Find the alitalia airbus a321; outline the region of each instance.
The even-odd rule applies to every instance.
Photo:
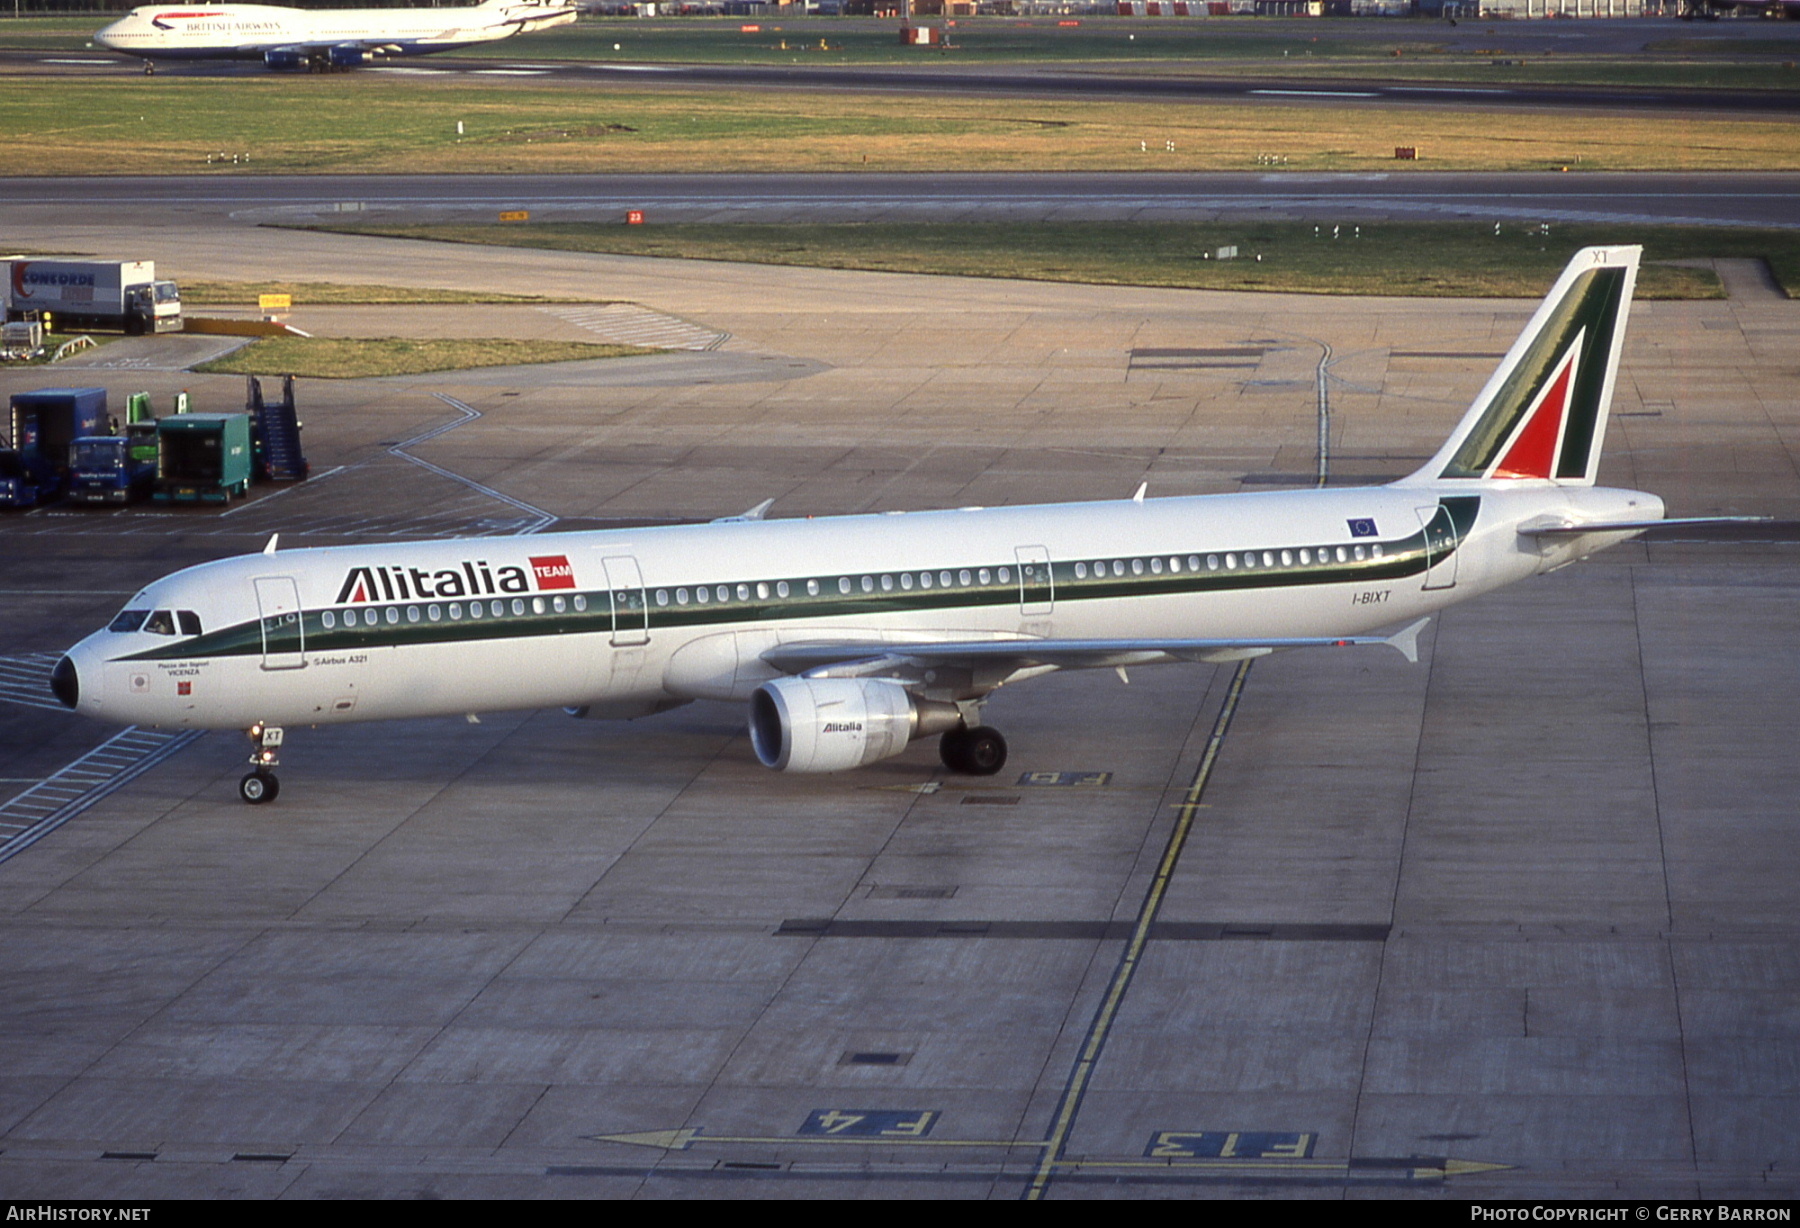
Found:
[[[1006,762],[1006,741],[981,715],[995,689],[1059,669],[1238,660],[1291,648],[1387,643],[1416,660],[1416,636],[1432,611],[1582,558],[1665,520],[1657,495],[1594,485],[1640,253],[1637,247],[1586,248],[1575,257],[1445,444],[1417,473],[1384,486],[996,508],[768,521],[755,514],[710,524],[530,537],[267,551],[192,567],[152,583],[54,666],[51,689],[68,708],[111,723],[249,731],[254,749],[239,792],[250,803],[273,800],[283,728],[561,705],[576,715],[637,718],[702,698],[747,701],[751,747],[770,769],[832,773],[900,754],[912,740],[936,734],[950,770],[991,775]]]

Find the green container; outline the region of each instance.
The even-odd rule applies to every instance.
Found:
[[[252,457],[249,415],[188,413],[165,418],[157,423],[158,462],[155,497],[158,502],[228,502],[232,496],[246,494],[250,480]]]

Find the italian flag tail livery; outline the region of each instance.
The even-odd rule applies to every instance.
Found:
[[[1534,482],[1587,486],[1594,485],[1641,251],[1638,246],[1584,248],[1573,258],[1443,448],[1403,484]]]

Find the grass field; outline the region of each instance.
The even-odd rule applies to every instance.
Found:
[[[67,80],[56,90],[0,90],[0,165],[42,174],[215,174],[431,172],[473,173],[932,170],[1145,170],[1256,169],[1266,157],[1284,157],[1286,170],[1700,170],[1800,169],[1800,127],[1790,119],[1620,115],[1598,122],[1545,125],[1479,112],[1299,105],[1154,106],[1140,102],[987,100],[977,107],[958,97],[766,91],[635,91],[630,89],[551,87],[515,80],[476,85],[463,77],[349,75]],[[1418,148],[1420,162],[1396,163],[1397,146]]]
[[[1208,289],[1433,296],[1534,297],[1543,293],[1574,251],[1589,244],[1642,242],[1648,261],[1742,257],[1765,258],[1790,293],[1800,289],[1800,232],[1692,227],[1554,226],[1546,236],[1535,227],[1468,223],[1342,225],[1338,239],[1305,223],[1211,223],[1119,223],[639,226],[574,224],[389,226],[358,224],[321,227],[335,232],[535,248],[864,270]],[[1639,292],[1645,298],[1712,298],[1723,293],[1711,270],[1648,265],[1643,269]],[[1212,260],[1209,255],[1227,244],[1240,248],[1238,260]]]
[[[514,295],[488,291],[465,291],[363,284],[276,281],[258,282],[183,279],[180,284],[184,304],[215,306],[256,306],[260,294],[289,294],[296,305],[355,305],[537,303],[557,301],[542,296]]]
[[[385,338],[359,339],[275,337],[262,339],[195,369],[205,373],[274,375],[285,374],[315,378],[365,378],[419,374],[438,371],[625,357],[656,352],[638,347],[586,343],[497,339],[482,341],[460,339],[416,340]]]

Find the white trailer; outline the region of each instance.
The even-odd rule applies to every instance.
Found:
[[[33,312],[59,330],[117,330],[132,334],[181,331],[182,323],[179,289],[173,281],[157,281],[153,261],[105,261],[13,258],[6,261],[6,320],[13,321],[30,318]]]

